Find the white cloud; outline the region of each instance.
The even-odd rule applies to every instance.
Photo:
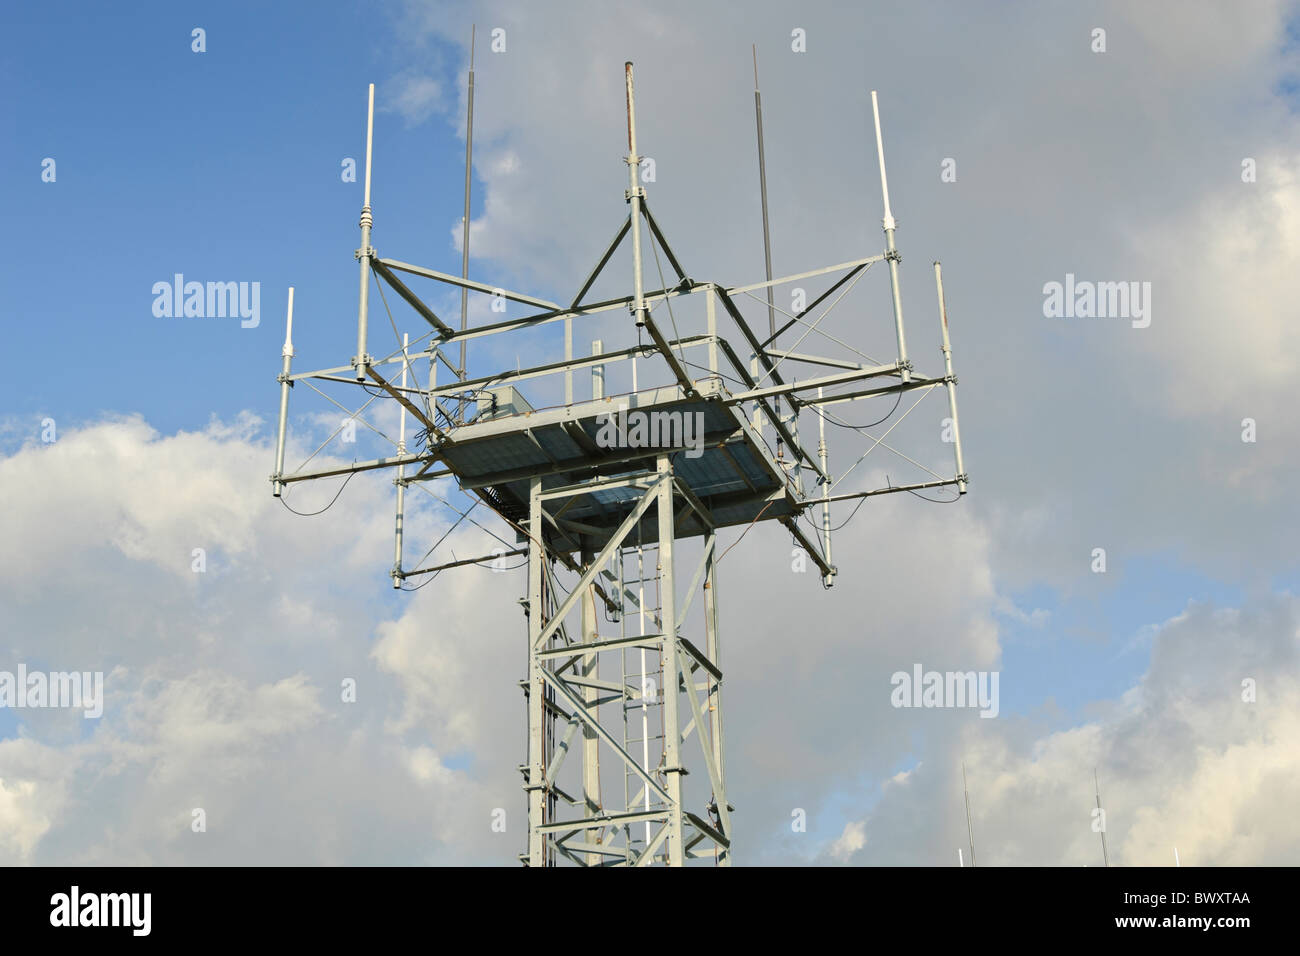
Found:
[[[386,615],[385,559],[391,557],[391,487],[357,480],[321,519],[299,519],[280,508],[269,493],[270,447],[251,435],[252,423],[162,437],[138,418],[63,430],[55,446],[29,445],[0,460],[0,491],[7,501],[5,565],[0,570],[0,601],[6,609],[6,661],[45,660],[51,669],[105,670],[104,717],[91,723],[65,711],[15,711],[21,733],[0,742],[0,858],[12,863],[478,862],[509,838],[489,831],[490,809],[520,800],[509,753],[451,769],[439,755],[474,725],[460,707],[507,710],[466,693],[457,707],[445,703],[450,683],[430,683],[442,706],[417,728],[401,722],[420,698],[368,659],[368,635]],[[419,636],[433,651],[454,647],[459,636],[439,623],[435,590],[410,597],[405,622],[424,621]],[[478,630],[477,654],[492,655],[505,632]],[[191,571],[192,545],[209,548],[208,572]],[[357,703],[342,702],[342,679],[357,682]],[[207,833],[190,830],[195,807],[207,813]]]
[[[1175,845],[1183,862],[1199,865],[1290,865],[1300,852],[1300,826],[1292,810],[1300,796],[1300,756],[1292,745],[1300,726],[1300,601],[1290,595],[1255,598],[1239,609],[1220,610],[1196,604],[1158,629],[1150,667],[1142,681],[1088,724],[1040,735],[1026,719],[971,726],[956,740],[936,742],[928,762],[897,789],[886,788],[880,804],[861,822],[872,843],[853,862],[949,865],[952,848],[966,844],[960,762],[967,763],[978,860],[984,865],[1101,865],[1101,837],[1093,828],[1093,767],[1098,768],[1111,863],[1132,866],[1172,865]],[[1253,677],[1260,688],[1256,702],[1243,701],[1241,681]],[[838,858],[839,843],[826,851]]]
[[[845,824],[843,833],[830,847],[831,856],[838,860],[846,860],[866,845],[865,825],[860,821],[851,821]]]
[[[386,105],[380,108],[390,109],[399,113],[409,125],[417,125],[436,113],[445,112],[448,107],[443,98],[443,90],[441,84],[432,76],[416,73],[406,73],[393,78],[391,91],[386,98]]]

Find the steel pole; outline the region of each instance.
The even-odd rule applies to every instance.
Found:
[[[585,813],[590,816],[598,815],[602,809],[599,760],[599,738],[592,725],[584,722],[583,729],[583,800]],[[582,643],[590,644],[598,640],[597,612],[593,584],[583,590],[581,602]],[[585,684],[581,689],[584,709],[594,723],[598,722],[599,714],[598,700],[599,688]],[[582,678],[591,681],[599,681],[598,653],[592,651],[583,656],[580,671]],[[581,554],[584,570],[595,560],[595,553],[585,549]],[[602,861],[601,853],[588,853],[587,860],[589,866],[598,866]],[[604,831],[600,830],[595,837],[597,843],[603,843]]]
[[[657,492],[658,534],[658,571],[660,586],[660,612],[663,637],[662,648],[664,765],[667,792],[669,796],[667,861],[670,866],[683,866],[685,858],[681,775],[685,772],[681,762],[680,746],[681,742],[678,712],[680,680],[674,573],[674,494],[671,459],[668,455],[659,455],[657,471],[664,478]],[[689,682],[694,678],[687,672],[684,678]]]
[[[824,557],[826,565],[833,568],[831,536],[831,517],[830,496],[831,482],[822,480],[822,525],[824,549]],[[828,452],[825,427],[825,412],[817,410],[819,426],[819,459],[822,472],[828,475]],[[833,586],[834,573],[823,575],[823,582],[827,588]],[[824,388],[818,387],[818,398],[822,399]]]
[[[755,104],[762,221],[765,261],[766,281],[770,283],[773,277],[772,270],[768,204],[765,165],[765,152],[760,91],[759,87],[755,44],[752,48],[753,53],[755,89],[754,94]],[[769,340],[776,338],[776,328],[773,287],[769,285],[766,290],[769,321]],[[778,435],[777,444],[777,459],[783,458],[783,441]],[[778,397],[774,403],[777,416],[780,417],[781,403]]]
[[[473,118],[474,106],[474,52],[476,27],[472,26],[467,95],[467,124],[463,224],[462,249],[462,279],[468,279],[472,155]],[[461,331],[467,330],[467,288],[461,287]],[[460,343],[459,376],[462,380],[466,377],[466,351],[467,341],[463,338]]]
[[[723,666],[720,655],[719,618],[718,600],[716,532],[711,530],[706,538],[706,546],[710,551],[707,564],[704,586],[704,614],[706,634],[706,654],[720,672]],[[725,787],[725,756],[721,681],[709,676],[710,697],[709,705],[711,728],[711,740],[714,759],[723,790],[714,794],[715,803],[720,807],[728,808]],[[715,845],[715,862],[721,866],[730,866],[732,862],[731,848],[721,849]],[[729,830],[728,839],[733,836]]]
[[[536,655],[541,648],[537,646],[544,624],[543,578],[544,568],[542,503],[540,497],[543,483],[539,475],[530,480],[529,554],[528,597],[526,612],[528,619],[528,753],[529,769],[526,787],[528,794],[528,857],[530,867],[546,866],[546,837],[541,827],[545,821],[546,797],[544,739],[544,713],[546,686],[540,671],[546,663]]]
[[[402,576],[403,536],[404,531],[405,465],[400,463],[397,470],[396,489],[394,564],[392,575],[392,585],[394,589],[400,589]],[[405,440],[407,411],[405,406],[401,404],[399,414],[399,430],[398,455],[405,455],[407,450]],[[407,352],[409,345],[409,334],[404,333],[402,342],[403,362],[400,382],[403,389],[407,388],[409,363]]]

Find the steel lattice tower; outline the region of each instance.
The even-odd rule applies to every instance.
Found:
[[[907,356],[894,236],[877,111],[875,121],[884,205],[885,252],[775,279],[760,282],[730,287],[689,278],[651,212],[639,171],[632,64],[625,66],[628,130],[628,216],[568,305],[469,280],[467,246],[459,277],[380,256],[371,245],[371,163],[374,93],[370,87],[356,351],[348,366],[294,374],[291,334],[286,334],[273,491],[279,497],[293,483],[383,469],[396,470],[397,503],[393,586],[448,569],[526,556],[526,665],[527,753],[521,770],[528,811],[527,865],[680,865],[699,858],[730,865],[733,830],[725,776],[718,587],[719,531],[773,519],[782,523],[830,587],[837,573],[831,559],[831,504],[881,494],[966,484],[956,426],[955,383],[937,262],[945,374],[931,378],[917,374]],[[915,483],[836,493],[824,435],[829,405],[934,388],[946,388],[954,433],[955,474]],[[394,455],[307,471],[285,472],[288,397],[295,382],[373,387],[400,405],[401,429]],[[897,359],[874,365],[777,349],[776,340],[824,304],[823,318],[866,270],[882,261],[890,271]],[[446,479],[493,512],[516,537],[491,555],[411,568],[403,566],[407,490]],[[565,327],[564,359],[471,377],[465,359],[466,343],[492,336],[530,334],[558,322]],[[370,285],[395,292],[428,327],[417,355],[407,334],[386,357],[367,352]],[[630,313],[625,332],[636,344],[574,356],[573,323],[622,311]],[[835,281],[778,329],[771,291],[782,284],[822,277]],[[398,274],[452,286],[463,293],[460,329],[451,327]],[[632,292],[590,303],[588,294],[625,241],[631,247]],[[463,294],[471,292],[535,309],[529,314],[471,327]],[[602,441],[602,430],[633,414],[669,425],[654,442]],[[655,263],[661,251],[674,277],[655,290],[643,288],[643,232],[648,232]],[[742,296],[767,305],[771,335],[761,341],[738,307]],[[673,303],[701,303],[704,331],[678,335]],[[539,393],[563,383],[563,401],[534,409],[519,391],[523,381]],[[817,417],[819,447],[812,453],[799,438],[800,415]],[[606,377],[623,362],[632,368],[631,390],[614,393]],[[574,372],[592,371],[591,399],[574,396]],[[796,363],[822,366],[822,374],[798,380],[788,370]],[[717,329],[721,317],[739,333],[739,350]],[[697,441],[687,450],[682,440],[686,422],[695,423]],[[675,338],[666,337],[658,307],[670,314]],[[421,428],[408,449],[407,416]],[[679,587],[678,566],[690,569],[687,587]],[[439,362],[454,378],[439,386]],[[761,160],[761,106],[756,100]],[[820,529],[806,518],[820,510]]]

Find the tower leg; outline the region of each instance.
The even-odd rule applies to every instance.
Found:
[[[731,838],[730,810],[725,789],[725,772],[721,680],[708,675],[708,705],[710,725],[710,739],[716,772],[722,786],[713,794],[715,811],[726,837]],[[706,653],[713,664],[720,672],[723,666],[720,657],[718,594],[716,571],[716,534],[711,532],[706,538],[706,570],[704,588],[704,614],[706,633]],[[731,866],[730,848],[715,844],[715,860],[719,866]]]
[[[599,739],[594,729],[599,720],[598,705],[598,687],[591,685],[583,685],[582,693],[585,710],[591,721],[583,725],[583,800],[587,813],[594,815],[602,809],[600,789]],[[593,589],[589,587],[583,591],[581,606],[582,628],[582,639],[584,644],[591,644],[598,639],[597,614]],[[598,654],[592,651],[582,658],[581,677],[593,681],[599,681]],[[604,860],[600,854],[592,853],[588,855],[588,866],[598,865]],[[590,551],[583,551],[583,566],[588,567],[595,557]],[[593,838],[598,842],[603,842],[603,833],[598,832]]]
[[[658,553],[662,626],[664,769],[670,802],[668,824],[668,864],[674,866],[684,865],[684,854],[681,777],[683,773],[680,750],[681,741],[678,717],[679,687],[682,677],[678,664],[678,644],[673,556],[674,532],[674,501],[671,464],[668,455],[659,455],[656,469],[663,480],[657,493],[658,531],[659,536]],[[687,681],[692,680],[689,671],[685,676]]]
[[[545,769],[544,738],[544,706],[546,689],[541,672],[544,662],[537,657],[539,640],[544,623],[543,582],[544,561],[542,528],[541,477],[533,477],[531,481],[530,493],[528,601],[528,775],[526,785],[528,796],[529,846],[529,866],[538,867],[546,865],[544,833],[541,828],[545,821],[546,791],[544,783]]]

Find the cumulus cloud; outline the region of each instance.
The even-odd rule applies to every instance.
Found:
[[[444,92],[441,84],[432,76],[415,73],[405,73],[394,78],[391,84],[391,90],[387,92],[387,102],[380,107],[394,111],[402,116],[409,126],[420,124],[436,113],[445,112]]]
[[[0,591],[6,626],[4,668],[36,662],[53,670],[105,671],[105,707],[98,721],[60,710],[13,710],[14,729],[0,744],[0,853],[8,863],[477,862],[492,854],[489,812],[518,798],[510,762],[495,751],[480,763],[447,766],[447,754],[484,742],[460,734],[479,710],[506,710],[474,699],[456,674],[429,673],[429,655],[402,660],[382,638],[372,663],[368,640],[375,622],[386,619],[384,558],[391,555],[391,502],[387,485],[355,482],[322,521],[291,516],[268,494],[269,447],[251,419],[163,437],[137,417],[63,430],[55,445],[27,445],[0,459],[7,547]],[[435,659],[470,632],[478,655],[497,654],[508,627],[442,627],[432,589],[416,595],[390,627],[415,626]],[[410,678],[442,706],[419,712],[420,694],[402,689]],[[207,570],[196,574],[190,552],[197,546],[208,550]],[[355,681],[356,703],[344,702],[343,681]],[[204,811],[207,832],[192,830],[195,809]]]
[[[1151,651],[1151,666],[1138,684],[1115,701],[1098,702],[1095,720],[1045,734],[1029,718],[972,723],[959,735],[934,747],[923,764],[899,786],[886,787],[870,815],[857,821],[867,841],[849,861],[874,864],[950,864],[956,847],[967,845],[960,766],[964,758],[969,776],[977,858],[986,865],[1102,865],[1102,848],[1095,815],[1094,767],[1098,771],[1111,864],[1138,866],[1174,865],[1174,847],[1184,863],[1199,865],[1290,865],[1300,851],[1300,827],[1292,810],[1300,796],[1300,756],[1292,745],[1300,726],[1300,599],[1285,594],[1256,597],[1239,609],[1196,603],[1160,626]],[[824,851],[833,859],[844,859],[842,841]]]

